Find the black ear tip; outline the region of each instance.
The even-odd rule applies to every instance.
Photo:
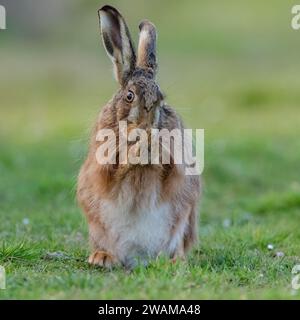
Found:
[[[109,5],[105,5],[101,7],[98,11],[99,15],[101,11],[108,13],[116,14],[120,14],[118,10],[115,8]]]

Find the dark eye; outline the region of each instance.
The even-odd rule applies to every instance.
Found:
[[[135,95],[134,95],[133,91],[129,90],[126,95],[126,100],[131,103],[134,99]]]

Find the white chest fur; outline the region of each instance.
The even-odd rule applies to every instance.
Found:
[[[109,231],[111,238],[109,242],[113,244],[113,248],[109,248],[126,264],[132,264],[132,259],[139,258],[143,260],[149,257],[154,257],[160,253],[169,253],[169,249],[172,221],[171,209],[169,203],[159,203],[157,192],[152,192],[148,190],[149,197],[142,203],[135,209],[133,209],[134,198],[135,194],[125,193],[120,193],[118,200],[114,201],[108,200],[102,201],[101,206],[101,212],[102,218]]]

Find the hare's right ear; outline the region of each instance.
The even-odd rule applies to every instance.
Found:
[[[115,75],[118,82],[122,85],[124,85],[131,74],[135,67],[136,58],[133,43],[131,39],[129,31],[124,19],[118,11],[114,8],[110,6],[106,5],[101,8],[98,12],[100,21],[100,25],[102,38],[105,48],[114,65],[115,71]]]

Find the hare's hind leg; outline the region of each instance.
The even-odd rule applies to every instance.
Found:
[[[194,223],[194,219],[193,215],[195,214],[193,207],[189,206],[183,210],[180,207],[180,213],[178,213],[175,224],[171,233],[172,234],[171,239],[171,244],[172,250],[171,259],[174,261],[178,259],[185,259],[185,256],[188,250],[189,246],[191,246],[194,241],[195,235],[196,237],[196,233],[195,226],[193,229]]]
[[[173,262],[179,259],[184,260],[186,257],[186,255],[190,248],[196,243],[198,238],[197,217],[197,210],[194,206],[190,209],[189,213],[184,230],[184,233],[182,238],[179,242],[174,253],[171,257]]]
[[[183,244],[185,254],[197,241],[198,239],[198,225],[197,227],[198,221],[198,215],[197,208],[196,206],[192,206],[188,219],[188,223],[186,227],[186,230],[184,236],[184,242]]]

